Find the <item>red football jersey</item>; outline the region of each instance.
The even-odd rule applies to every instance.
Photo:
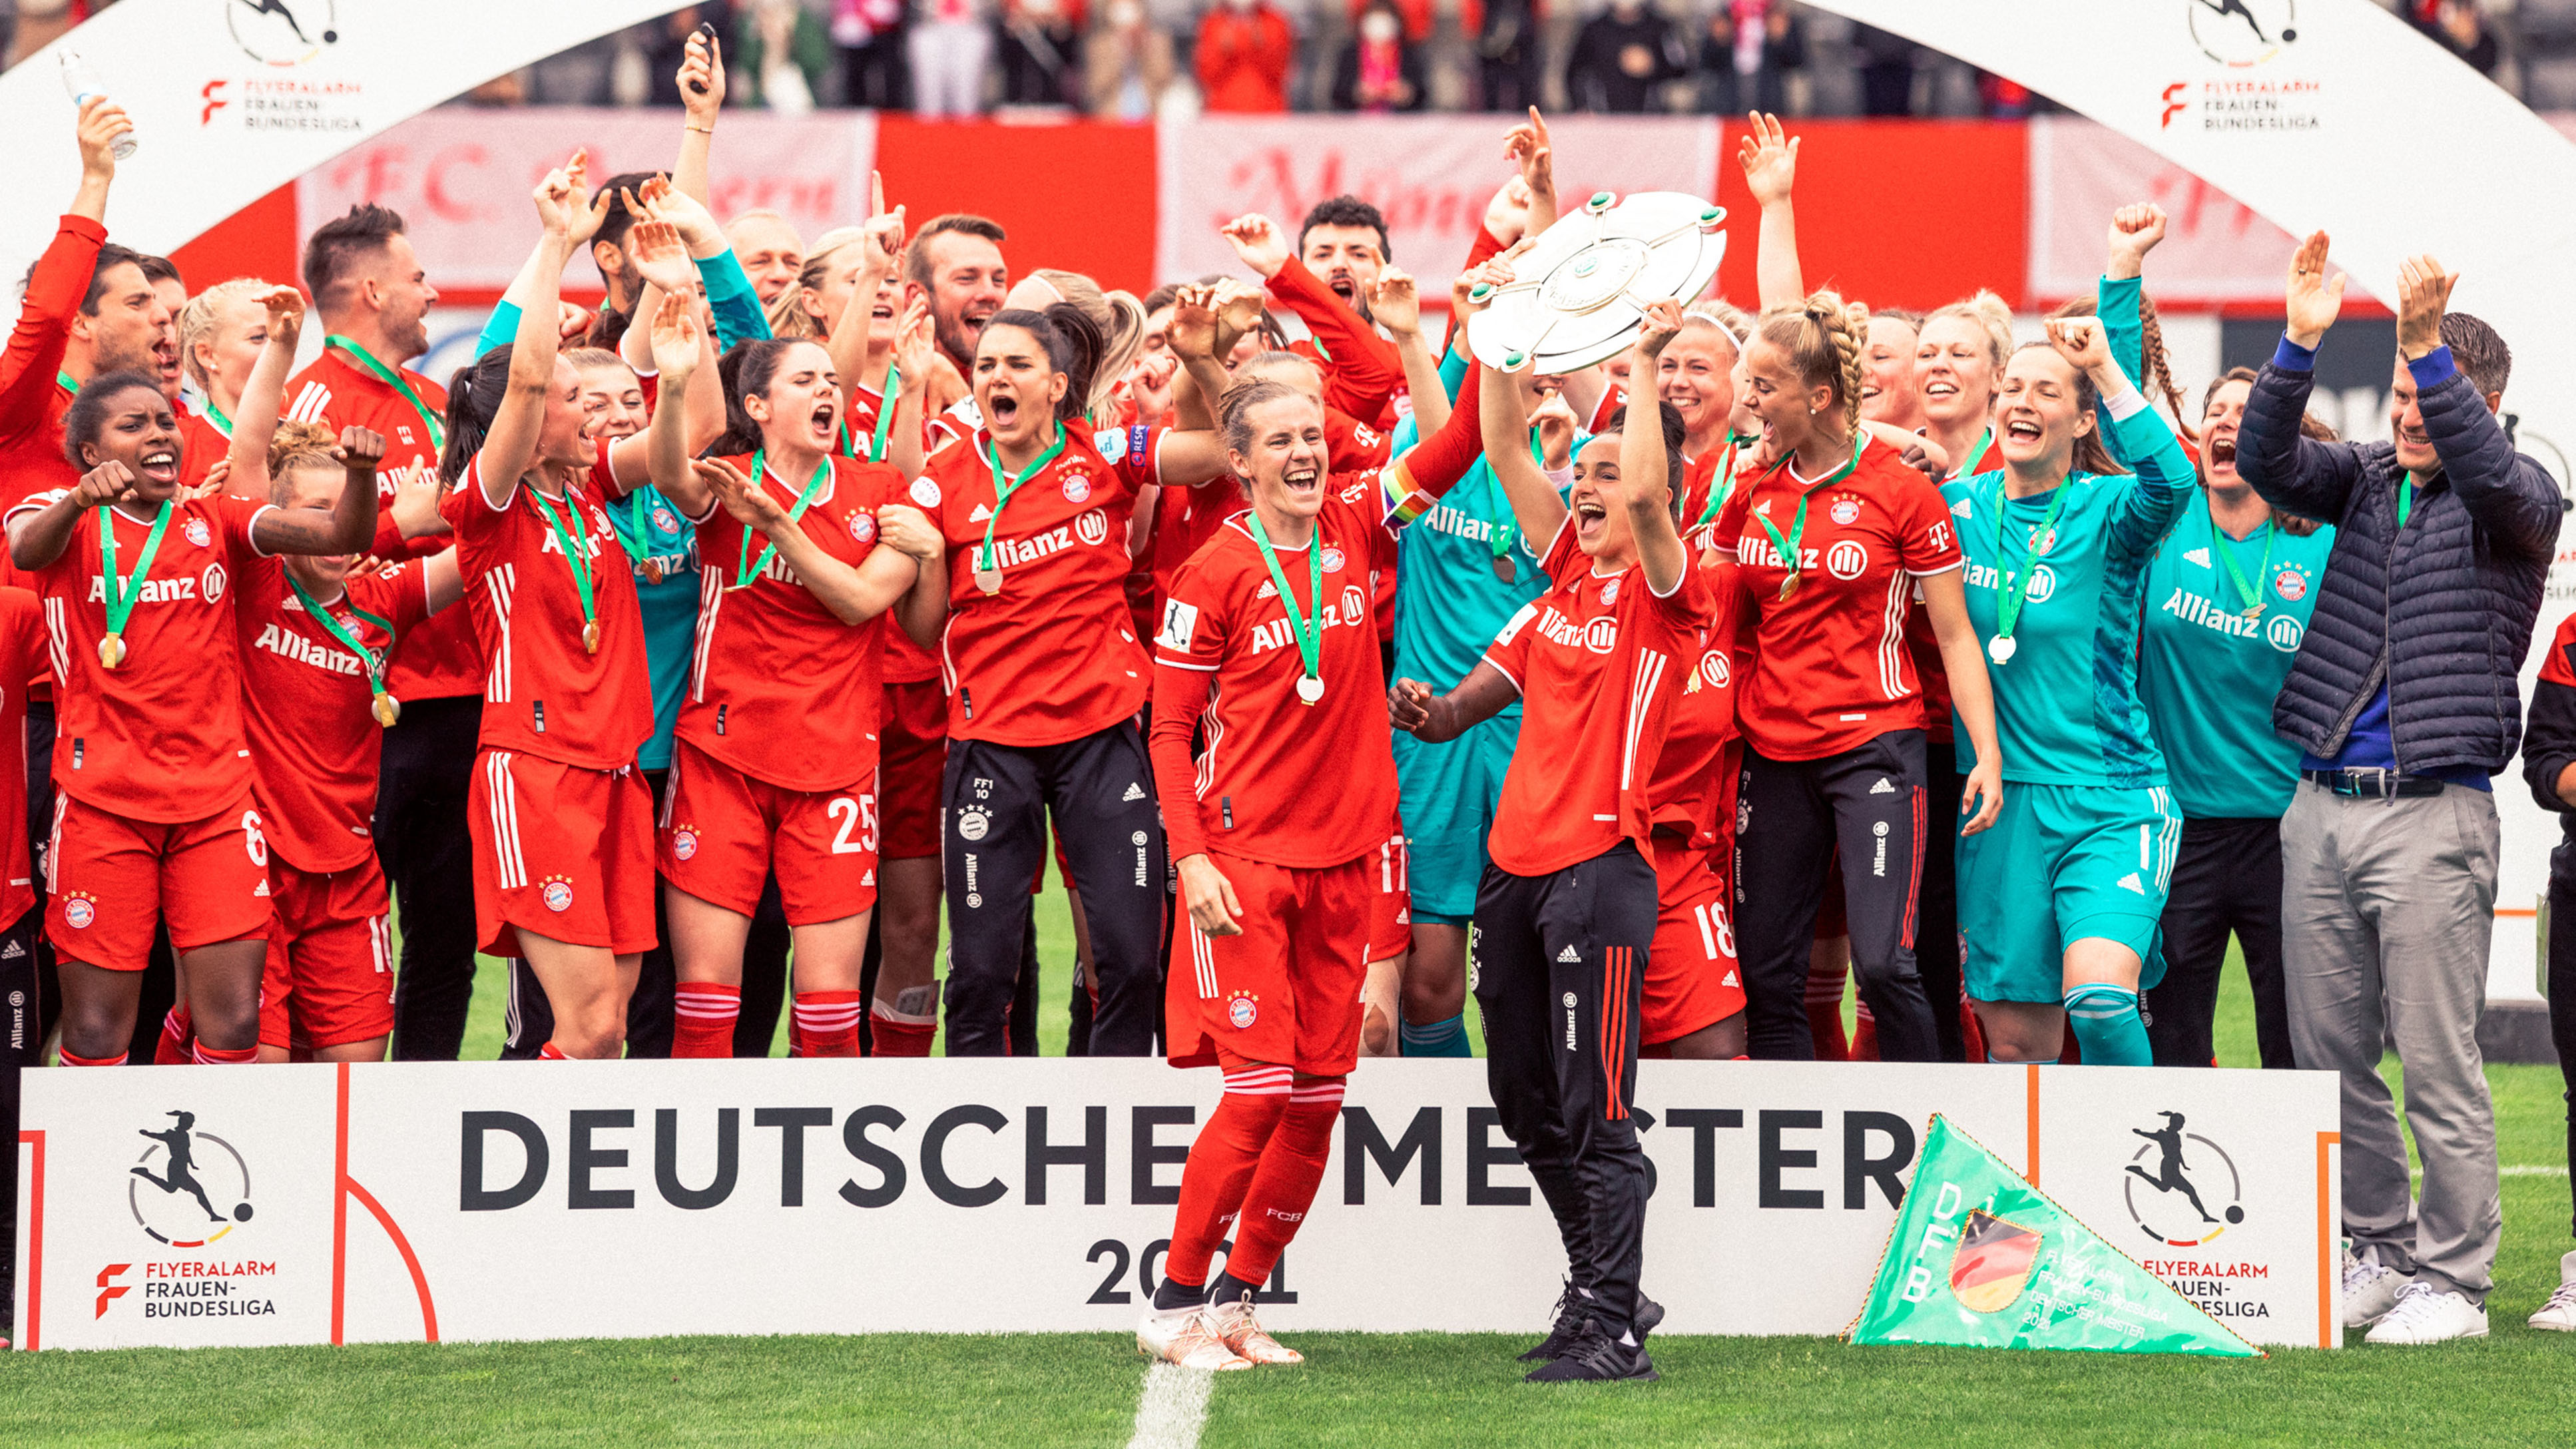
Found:
[[[1374,576],[1393,562],[1397,540],[1375,508],[1375,474],[1366,474],[1361,505],[1342,503],[1333,477],[1317,524],[1322,570],[1322,596],[1310,599],[1313,563],[1306,548],[1274,549],[1289,591],[1319,630],[1320,698],[1308,705],[1296,691],[1305,669],[1295,630],[1250,528],[1249,509],[1232,518],[1176,575],[1154,643],[1157,673],[1153,754],[1174,859],[1210,849],[1283,867],[1322,868],[1356,859],[1383,845],[1398,799],[1374,611]],[[1192,768],[1190,750],[1194,726],[1204,746]]]
[[[1706,581],[1691,567],[1671,596],[1657,597],[1639,567],[1600,577],[1579,547],[1569,515],[1541,562],[1554,587],[1516,612],[1484,656],[1512,680],[1523,698],[1521,737],[1507,773],[1488,843],[1494,864],[1518,876],[1542,876],[1598,856],[1626,837],[1646,851],[1651,813],[1649,787],[1685,673],[1698,658],[1709,609]]]
[[[1695,528],[1707,513],[1712,494],[1719,491],[1721,475],[1731,483],[1739,482],[1749,470],[1751,450],[1748,444],[1731,439],[1689,461],[1685,466],[1682,494],[1681,523],[1684,528]]]
[[[882,681],[888,684],[918,683],[940,678],[940,667],[937,655],[917,644],[901,628],[890,623],[883,633],[880,668]],[[875,424],[883,401],[880,393],[863,385],[853,391],[844,422],[845,439],[863,459],[873,443]],[[929,437],[925,426],[927,448],[942,439]],[[899,495],[886,501],[906,501]]]
[[[1850,472],[1831,485],[1798,477],[1790,459],[1740,483],[1717,523],[1717,540],[1736,550],[1755,616],[1747,620],[1759,658],[1737,697],[1740,725],[1750,747],[1776,760],[1811,760],[1837,754],[1891,730],[1920,728],[1924,721],[1921,692],[1904,637],[1915,577],[1959,568],[1963,561],[1947,509],[1935,487],[1886,445],[1869,438]],[[1787,538],[1795,521],[1800,497],[1812,486],[1800,547],[1800,587],[1789,600],[1778,596],[1789,571],[1757,514]]]
[[[831,791],[870,779],[877,766],[883,639],[901,630],[887,614],[853,627],[832,613],[775,554],[746,588],[732,588],[742,569],[758,560],[770,542],[711,501],[711,513],[695,521],[701,556],[701,601],[688,685],[676,731],[698,749],[753,778],[799,792]],[[900,476],[890,465],[836,458],[829,478],[799,521],[801,532],[831,556],[855,567],[877,546],[875,509],[905,496]],[[761,481],[782,510],[792,510],[803,486],[763,467]],[[752,456],[727,459],[750,475]]]
[[[365,665],[306,610],[277,558],[254,558],[245,570],[235,605],[243,717],[253,765],[252,782],[269,846],[296,869],[319,875],[358,866],[372,853],[371,819],[377,796],[383,732],[371,713],[372,693]],[[381,654],[429,616],[424,563],[414,560],[386,570],[348,575],[341,598],[319,601],[365,647]]]
[[[1914,589],[1905,629],[1906,646],[1915,666],[1923,697],[1927,738],[1940,744],[1953,741],[1952,701],[1945,667],[1918,581]],[[1964,468],[1950,470],[1953,479],[2005,467],[1999,442],[1989,430],[1987,447]]]
[[[1738,736],[1735,694],[1737,632],[1743,592],[1733,554],[1716,547],[1713,528],[1685,539],[1686,552],[1706,594],[1709,611],[1699,650],[1679,688],[1649,786],[1653,822],[1659,829],[1687,835],[1693,845],[1707,850],[1732,833],[1732,820],[1720,821],[1716,807],[1723,791],[1717,765],[1728,743]]]
[[[80,472],[64,458],[62,420],[72,395],[58,383],[72,322],[84,298],[106,232],[103,226],[84,217],[67,215],[29,274],[16,324],[0,357],[0,506],[11,506],[40,492],[75,487]]]
[[[58,710],[53,772],[59,788],[97,809],[147,822],[199,820],[249,786],[250,767],[240,707],[231,586],[259,557],[249,538],[253,521],[271,505],[218,496],[172,503],[171,517],[122,634],[127,653],[116,669],[103,667],[98,651],[107,623],[97,509],[83,513],[61,558],[27,577],[44,601]],[[152,523],[112,509],[119,571],[131,578]],[[52,500],[44,495],[20,505],[20,512],[43,507]]]
[[[439,448],[428,422],[400,393],[337,348],[327,348],[315,362],[289,382],[285,418],[324,425],[334,432],[353,425],[375,431],[385,439],[386,453],[377,472],[380,516],[388,517],[399,476],[411,469],[439,470]],[[387,686],[405,701],[475,694],[484,683],[484,663],[476,648],[474,622],[466,610],[452,610],[428,621],[404,640],[391,663]],[[447,400],[443,389],[421,374],[400,368],[401,376],[433,413],[443,415]],[[410,541],[411,556],[425,557],[447,547],[448,539],[432,535]]]
[[[27,681],[45,671],[46,638],[42,604],[36,594],[22,587],[0,587],[0,777],[0,820],[26,819],[28,766],[25,721],[29,697]],[[0,921],[15,922],[35,905],[30,848],[23,831],[0,830]]]
[[[653,731],[652,696],[633,574],[596,490],[574,483],[554,507],[587,556],[601,641],[595,655],[582,645],[584,618],[576,577],[537,498],[524,484],[513,488],[504,507],[492,508],[479,481],[479,456],[440,507],[452,529],[475,644],[488,663],[479,744],[591,769],[611,770],[629,766]]]
[[[989,435],[979,431],[934,453],[909,496],[932,513],[947,541],[952,597],[941,650],[950,699],[949,737],[1032,747],[1080,739],[1135,714],[1146,697],[1148,656],[1133,630],[1122,587],[1129,564],[1127,533],[1138,488],[1158,482],[1162,429],[1088,432],[1068,427],[1065,448],[1047,468],[1016,490],[993,533],[1003,576],[998,594],[984,594],[973,571],[996,501]]]
[[[184,400],[174,405],[183,441],[181,486],[190,489],[202,486],[216,465],[228,456],[231,439],[203,413],[202,406],[192,410]],[[237,497],[252,497],[228,479],[224,492]]]

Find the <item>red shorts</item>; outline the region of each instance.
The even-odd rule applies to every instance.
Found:
[[[47,934],[61,957],[120,972],[144,970],[158,923],[166,919],[175,951],[267,935],[271,915],[267,847],[247,789],[228,806],[192,822],[164,823],[135,820],[98,809],[58,790],[47,858]]]
[[[880,854],[886,860],[938,857],[942,854],[940,811],[946,744],[947,695],[937,678],[918,682],[885,684],[879,739],[879,782],[882,824]]]
[[[1659,835],[1653,839],[1659,894],[1659,914],[1643,989],[1643,1045],[1657,1045],[1688,1035],[1743,1011],[1746,1005],[1729,910],[1730,883],[1718,867],[1717,853],[1694,849],[1683,842]]]
[[[485,955],[523,957],[516,934],[520,926],[549,939],[630,955],[655,946],[652,799],[638,770],[601,771],[487,747],[478,752],[469,793],[468,821],[473,850],[477,939]]]
[[[1371,899],[1367,956],[1370,961],[1392,960],[1405,956],[1411,945],[1408,872],[1409,850],[1401,828],[1371,857],[1363,858],[1370,879]]]
[[[274,912],[262,986],[260,1040],[265,1046],[324,1048],[386,1036],[392,1031],[392,956],[387,885],[372,853],[358,865],[332,873],[308,873],[272,857],[269,876]]]
[[[787,918],[793,927],[841,920],[871,909],[876,901],[877,807],[872,780],[837,792],[797,792],[751,777],[680,738],[676,747],[657,837],[656,865],[663,878],[689,895],[748,917],[756,912],[768,876],[775,869]]]
[[[1360,993],[1366,974],[1373,856],[1320,870],[1274,866],[1216,853],[1210,859],[1232,884],[1242,909],[1242,935],[1204,936],[1182,911],[1188,963],[1176,958],[1167,986],[1166,1019],[1171,1063],[1182,1068],[1239,1061],[1291,1065],[1297,1072],[1326,1076],[1348,1074],[1356,1065],[1361,1023]]]

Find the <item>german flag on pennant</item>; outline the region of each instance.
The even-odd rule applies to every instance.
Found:
[[[2010,1166],[1936,1114],[1925,1131],[1924,1147],[1865,1306],[1844,1337],[1857,1344],[1920,1344],[2257,1357],[2262,1353],[2027,1183]]]

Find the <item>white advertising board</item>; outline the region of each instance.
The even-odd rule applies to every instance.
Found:
[[[316,1066],[27,1073],[21,1156],[20,1346],[29,1349],[809,1332],[1114,1330],[1131,1326],[1157,1282],[1188,1142],[1219,1090],[1213,1073],[1178,1073],[1152,1060],[931,1060]],[[1646,1062],[1637,1094],[1654,1178],[1643,1279],[1674,1333],[1834,1334],[1861,1306],[1929,1115],[1939,1111],[2036,1180],[2080,1218],[2256,1343],[2336,1343],[2336,1094],[2331,1074],[2139,1069]],[[1417,1060],[1366,1064],[1354,1077],[1317,1204],[1271,1281],[1265,1319],[1278,1329],[1537,1330],[1556,1293],[1563,1259],[1551,1224],[1487,1103],[1482,1062]],[[2165,1126],[2180,1113],[2183,1195],[2145,1133]]]

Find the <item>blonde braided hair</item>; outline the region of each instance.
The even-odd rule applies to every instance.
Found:
[[[1865,350],[1869,311],[1864,303],[1847,303],[1836,293],[1819,290],[1793,306],[1778,307],[1764,314],[1757,328],[1763,338],[1789,355],[1802,387],[1828,386],[1840,406],[1847,435],[1858,432],[1866,363]]]

